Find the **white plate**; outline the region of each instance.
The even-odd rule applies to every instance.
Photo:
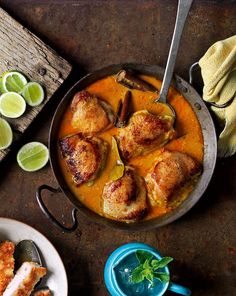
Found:
[[[68,296],[68,286],[67,277],[63,263],[58,253],[51,243],[39,232],[33,228],[21,222],[15,220],[4,218],[0,218],[0,241],[9,240],[16,244],[20,241],[25,239],[29,239],[34,241],[37,246],[42,257],[44,267],[46,267],[48,271],[47,275],[42,283],[43,286],[48,286],[53,293],[54,296]]]

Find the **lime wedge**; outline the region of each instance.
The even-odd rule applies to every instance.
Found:
[[[29,82],[29,83],[25,85],[23,89],[22,94],[26,101],[30,106],[37,106],[41,104],[44,99],[44,91],[42,87],[39,83],[35,82]]]
[[[17,156],[17,161],[19,166],[24,170],[29,172],[33,172],[38,170],[44,167],[47,163],[49,158],[49,154],[48,149],[45,145],[39,142],[31,142],[27,144],[26,144],[18,151]]]
[[[8,148],[11,144],[13,139],[13,135],[12,130],[9,124],[5,119],[1,118],[0,119],[0,150],[2,150]]]
[[[0,96],[0,113],[6,117],[13,118],[17,118],[21,116],[25,111],[26,107],[26,105],[25,101],[22,96],[14,92],[7,92],[9,93],[5,93]]]
[[[0,83],[0,88],[2,93],[11,92],[21,93],[24,87],[27,83],[27,80],[24,75],[16,71],[11,71],[9,72],[5,72],[2,76]]]

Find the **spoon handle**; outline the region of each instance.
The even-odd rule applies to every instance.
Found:
[[[176,59],[179,46],[182,33],[187,16],[191,6],[193,0],[179,0],[177,13],[174,31],[170,48],[168,58],[164,75],[163,82],[161,87],[159,99],[158,101],[164,103],[166,103],[168,91],[172,78]]]

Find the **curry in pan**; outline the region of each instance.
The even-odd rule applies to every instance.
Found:
[[[108,76],[89,85],[87,89],[76,93],[61,120],[58,137],[58,158],[63,175],[70,189],[79,200],[87,207],[98,214],[114,220],[126,222],[133,222],[143,219],[152,219],[170,212],[186,199],[193,189],[201,173],[203,157],[203,139],[200,125],[196,116],[190,105],[183,96],[171,87],[169,91],[168,99],[177,114],[175,123],[164,104],[154,103],[161,85],[161,81],[153,77],[144,75],[134,78],[128,76],[120,79],[120,72],[118,76]]]

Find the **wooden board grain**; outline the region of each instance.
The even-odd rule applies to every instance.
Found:
[[[13,70],[17,70],[25,74],[30,80],[39,82],[44,88],[46,92],[46,98],[42,104],[33,108],[28,106],[26,112],[19,118],[12,120],[8,120],[12,127],[16,138],[17,134],[22,134],[27,128],[33,120],[68,76],[71,70],[71,65],[30,31],[15,20],[6,12],[0,7],[0,74],[6,71]],[[10,150],[10,149],[0,150],[0,161],[5,157]]]

